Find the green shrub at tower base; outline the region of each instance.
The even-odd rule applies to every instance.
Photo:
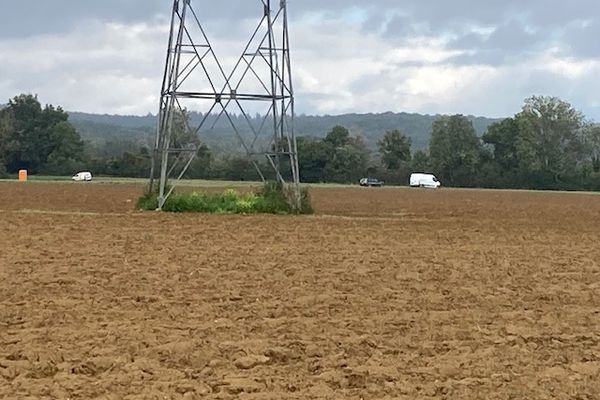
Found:
[[[290,188],[278,183],[269,182],[256,192],[240,193],[232,189],[227,190],[222,193],[190,192],[180,193],[173,193],[167,200],[163,207],[163,211],[167,212],[186,213],[244,214],[313,214],[308,188],[301,188],[301,205],[299,210],[293,206],[293,192]],[[158,195],[154,193],[147,193],[138,200],[137,207],[142,210],[156,210],[158,206]]]

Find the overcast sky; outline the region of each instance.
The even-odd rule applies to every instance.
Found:
[[[380,112],[459,113],[498,117],[511,115],[519,110],[525,98],[533,94],[558,96],[570,102],[590,118],[600,119],[600,2],[590,0],[480,0],[289,0],[290,23],[298,113],[325,114]],[[171,0],[38,0],[22,1],[0,0],[0,104],[19,93],[37,93],[42,102],[62,105],[68,110],[103,113],[136,114],[156,113],[166,47]],[[217,52],[224,57],[238,53],[261,9],[259,0],[192,0]]]

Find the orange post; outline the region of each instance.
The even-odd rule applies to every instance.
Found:
[[[19,181],[22,182],[26,182],[28,179],[28,171],[26,170],[20,170],[18,176]]]

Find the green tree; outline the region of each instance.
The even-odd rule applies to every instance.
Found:
[[[186,178],[193,179],[206,179],[210,177],[213,160],[213,158],[209,148],[205,145],[201,144],[194,160],[191,164],[185,176]]]
[[[597,173],[600,172],[600,126],[593,124],[589,124],[584,131],[584,140],[585,146],[588,150],[592,165],[593,171]]]
[[[225,180],[240,181],[255,181],[260,179],[260,178],[254,166],[248,157],[233,157],[233,158],[222,160],[223,168],[221,172]],[[270,168],[262,168],[263,171],[270,172]],[[274,179],[274,176],[268,176],[267,179]]]
[[[361,137],[351,137],[349,132],[345,127],[335,126],[323,140],[307,138],[298,138],[299,163],[301,179],[306,182],[342,182],[347,183],[356,181],[366,172],[369,158],[369,151]]]
[[[44,153],[47,152],[48,140],[49,133],[41,124],[42,107],[36,97],[29,95],[20,95],[9,101],[9,105],[2,112],[10,115],[14,122],[13,129],[8,135],[6,142],[5,153],[5,160],[7,168],[11,173],[23,168],[29,169],[34,171],[40,168],[43,164]]]
[[[202,143],[198,134],[192,126],[191,119],[191,113],[186,109],[176,110],[174,116],[173,123],[172,140],[174,148],[179,148],[196,149],[195,159],[191,163],[189,168],[185,175],[186,178],[202,178],[209,175],[208,169],[211,163],[211,156],[208,147]]]
[[[323,141],[310,138],[299,137],[297,141],[299,168],[302,182],[316,183],[325,181],[324,172],[328,162],[331,151],[331,146],[327,144]]]
[[[134,153],[126,151],[122,155],[110,158],[106,163],[103,173],[111,176],[126,177],[147,177],[150,165],[150,155],[148,149],[143,147]]]
[[[368,153],[364,145],[358,140],[344,146],[336,148],[327,163],[324,172],[325,180],[332,182],[348,183],[357,181],[367,171]]]
[[[473,177],[476,171],[480,152],[480,141],[470,120],[462,115],[455,115],[450,117],[446,116],[440,118],[433,123],[432,134],[430,146],[430,154],[431,166],[436,174],[444,181],[451,185],[469,185],[473,183]]]
[[[522,110],[516,117],[519,124],[520,132],[517,142],[518,153],[522,166],[529,171],[550,173],[554,178],[557,182],[561,174],[574,170],[578,162],[584,158],[584,152],[582,132],[584,125],[584,119],[583,114],[573,108],[570,104],[555,97],[535,96],[526,100]]]
[[[347,128],[338,125],[333,128],[332,129],[323,140],[326,143],[330,145],[334,148],[342,147],[350,144],[351,140],[349,131]]]
[[[410,161],[411,155],[411,147],[412,141],[399,130],[386,131],[382,140],[378,142],[379,151],[381,155],[383,164],[385,165],[388,170],[398,170],[404,162]]]
[[[193,146],[200,148],[201,143],[200,139],[194,130],[191,125],[191,113],[186,109],[181,110],[175,110],[173,118],[173,127],[172,136],[173,146],[176,148],[184,148]]]
[[[327,135],[322,143],[326,146],[327,160],[323,173],[325,181],[346,183],[355,182],[366,172],[369,155],[367,147],[360,137],[351,137],[347,128],[340,126],[335,126]]]
[[[85,157],[84,144],[74,127],[69,122],[60,122],[52,128],[50,135],[50,139],[53,146],[51,152],[48,156],[46,165],[42,168],[44,172],[53,175],[60,175],[71,174],[75,171],[85,168],[83,162]]]
[[[518,120],[514,118],[508,118],[490,125],[487,132],[482,137],[483,142],[492,146],[493,158],[502,170],[507,171],[516,170],[519,166],[519,151],[517,146],[520,130]]]
[[[430,160],[429,156],[425,151],[421,150],[417,150],[413,155],[411,163],[412,170],[416,172],[420,172],[427,173],[430,169]]]
[[[43,170],[49,161],[56,163],[68,160],[80,160],[83,152],[83,144],[77,132],[68,121],[68,116],[60,107],[56,108],[50,105],[42,107],[36,96],[29,95],[21,95],[10,100],[8,106],[0,112],[0,120],[4,121],[1,135],[3,159],[9,172],[14,172],[22,168],[28,169],[35,173]]]
[[[2,112],[0,109],[0,178],[5,178],[8,174],[6,168],[6,164],[8,145],[10,138],[14,131],[14,120],[11,113],[7,112]]]

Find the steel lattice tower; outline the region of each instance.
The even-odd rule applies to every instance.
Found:
[[[156,190],[155,185],[158,179],[159,205],[161,209],[198,154],[199,145],[178,143],[174,138],[174,120],[189,107],[192,111],[201,102],[206,110],[199,125],[193,127],[189,121],[185,121],[184,128],[188,134],[202,137],[203,131],[211,129],[221,119],[226,120],[261,179],[265,182],[265,174],[257,160],[266,158],[268,168],[272,168],[278,181],[291,189],[291,203],[298,208],[300,204],[300,181],[296,138],[294,131],[294,99],[288,29],[287,0],[277,0],[277,7],[272,0],[257,0],[258,23],[232,71],[226,72],[214,50],[191,0],[174,0],[166,63],[161,93],[159,117],[150,181],[150,191]],[[254,123],[248,110],[258,103],[264,104],[267,110],[261,118],[260,124]],[[267,148],[255,149],[261,143],[268,143]]]

